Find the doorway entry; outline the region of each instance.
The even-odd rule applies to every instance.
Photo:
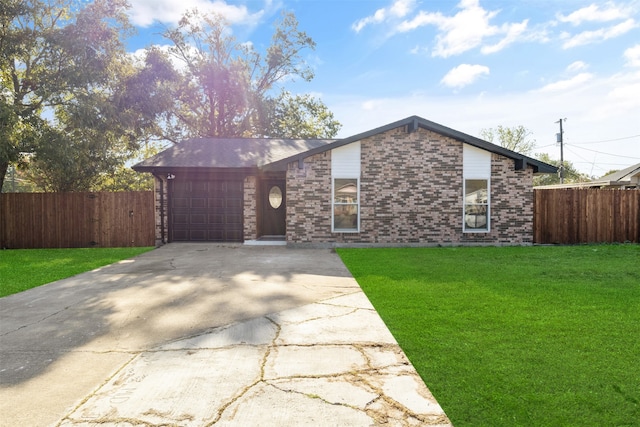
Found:
[[[286,232],[286,181],[281,179],[267,179],[262,182],[261,195],[262,193],[261,220],[261,233],[262,237],[273,236],[283,237]]]

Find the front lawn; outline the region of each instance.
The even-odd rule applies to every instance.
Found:
[[[455,426],[640,426],[640,245],[598,245],[591,246],[355,249],[338,249],[339,254]]]
[[[68,249],[36,249],[0,250],[0,297],[16,293],[57,280],[65,278],[128,258],[153,249],[153,247],[128,247],[124,248],[90,248]]]

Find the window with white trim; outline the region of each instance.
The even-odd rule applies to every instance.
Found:
[[[332,230],[335,232],[359,232],[359,179],[355,178],[333,178],[333,209]]]
[[[489,210],[489,179],[464,179],[464,232],[488,232],[490,215]]]

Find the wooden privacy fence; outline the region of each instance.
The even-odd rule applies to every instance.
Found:
[[[547,244],[572,244],[589,243],[640,242],[640,189],[597,189],[570,188],[566,189],[534,189],[534,243]]]
[[[4,193],[0,195],[0,247],[15,249],[24,248],[61,248],[98,246],[105,247],[153,246],[155,242],[154,229],[154,207],[153,192],[44,193]]]

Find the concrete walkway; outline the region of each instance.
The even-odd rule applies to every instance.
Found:
[[[451,425],[447,418],[339,258],[329,250],[294,250],[281,247],[248,247],[236,245],[170,244],[134,259],[0,299],[0,425],[125,426],[360,426]]]

